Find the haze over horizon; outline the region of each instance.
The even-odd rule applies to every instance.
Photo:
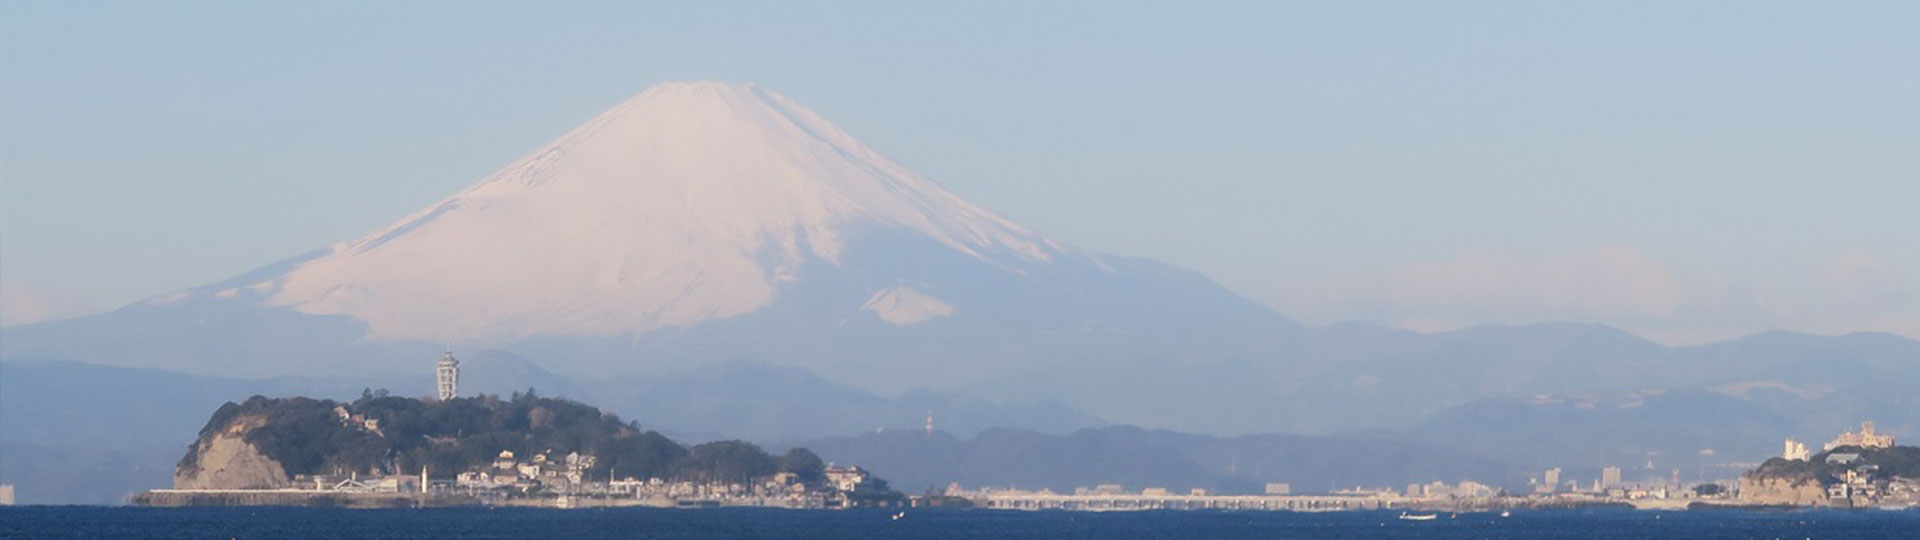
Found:
[[[1920,79],[1920,41],[1891,15],[1864,19],[1842,10],[1805,12],[1783,5],[1368,7],[1342,6],[1107,6],[1090,19],[1071,6],[759,5],[657,15],[642,5],[610,18],[511,3],[451,12],[429,3],[372,7],[5,4],[0,11],[0,326],[82,315],[222,278],[373,230],[472,183],[610,106],[661,81],[709,79],[756,83],[808,105],[875,149],[966,198],[1053,238],[1098,251],[1148,257],[1197,270],[1285,315],[1317,326],[1351,319],[1420,330],[1566,320],[1610,324],[1667,343],[1697,343],[1775,329],[1828,333],[1882,330],[1920,339],[1919,197]]]

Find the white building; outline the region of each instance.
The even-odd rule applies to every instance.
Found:
[[[866,470],[857,466],[840,467],[829,465],[823,472],[828,485],[840,491],[847,492],[859,491],[862,486],[868,483],[870,475]]]
[[[1782,458],[1789,460],[1799,460],[1803,461],[1807,460],[1811,457],[1811,453],[1805,444],[1790,438],[1785,440]]]
[[[1874,421],[1867,421],[1862,423],[1862,427],[1859,433],[1848,431],[1838,436],[1824,446],[1825,450],[1829,451],[1842,446],[1857,446],[1863,448],[1889,448],[1895,446],[1895,439],[1892,435],[1876,433]]]
[[[1456,491],[1456,495],[1463,497],[1491,497],[1497,495],[1497,490],[1490,486],[1471,481],[1461,481]]]

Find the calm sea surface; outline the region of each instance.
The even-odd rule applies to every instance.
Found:
[[[900,521],[881,511],[814,512],[761,509],[668,510],[650,509],[597,509],[575,510],[503,509],[344,510],[300,508],[230,508],[0,507],[0,538],[230,538],[255,539],[333,538],[419,539],[442,538],[668,538],[866,539],[871,538],[984,539],[1013,538],[1084,539],[1144,538],[1165,539],[1643,539],[1881,539],[1920,538],[1920,511],[1658,512],[1623,510],[1517,511],[1509,519],[1479,512],[1428,522],[1400,521],[1396,512],[1287,513],[1283,512],[1158,512],[1090,513],[959,510],[912,510]]]

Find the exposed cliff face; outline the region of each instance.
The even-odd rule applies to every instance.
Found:
[[[1778,504],[1802,506],[1819,506],[1828,504],[1825,490],[1822,483],[1810,477],[1799,478],[1748,474],[1742,477],[1740,495],[1741,501],[1757,504]]]
[[[286,487],[292,483],[282,464],[268,457],[245,439],[247,432],[266,423],[266,418],[258,415],[247,415],[233,418],[225,427],[202,436],[176,470],[174,484],[175,489],[262,489]]]
[[[1867,482],[1885,489],[1889,482],[1903,482],[1920,478],[1920,447],[1898,446],[1887,448],[1864,448],[1856,446],[1843,446],[1800,460],[1790,460],[1776,457],[1768,460],[1742,477],[1741,500],[1759,504],[1782,504],[1812,506],[1857,506],[1868,504],[1868,499],[1827,499],[1826,487],[1856,474],[1864,475]],[[1828,459],[1843,453],[1853,456],[1845,460]]]

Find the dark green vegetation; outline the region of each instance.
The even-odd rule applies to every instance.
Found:
[[[753,444],[739,441],[709,442],[689,449],[658,433],[586,405],[563,399],[538,397],[532,389],[503,398],[492,395],[431,402],[370,392],[347,405],[326,399],[252,397],[243,403],[222,405],[199,433],[203,441],[239,422],[247,426],[243,439],[283,466],[288,475],[366,473],[405,474],[427,469],[432,477],[447,477],[489,465],[503,449],[523,458],[544,452],[556,457],[575,452],[596,456],[596,464],[587,471],[590,478],[620,477],[678,479],[702,481],[738,481],[769,476],[779,472],[794,472],[812,484],[821,480],[821,460],[808,450],[796,448],[784,456],[771,456]],[[356,421],[343,421],[335,408],[344,405]],[[198,461],[193,447],[181,461],[183,467]],[[374,420],[377,431],[358,421]]]
[[[1819,453],[1804,461],[1776,457],[1766,461],[1750,474],[1761,477],[1781,478],[1798,480],[1817,479],[1825,483],[1832,483],[1841,480],[1846,470],[1859,468],[1864,464],[1878,467],[1871,479],[1880,480],[1896,477],[1920,479],[1920,447],[1900,446],[1883,449],[1865,449],[1853,446],[1842,446],[1831,451]],[[1836,464],[1827,462],[1830,455],[1848,453],[1860,455],[1859,461],[1849,464]]]

